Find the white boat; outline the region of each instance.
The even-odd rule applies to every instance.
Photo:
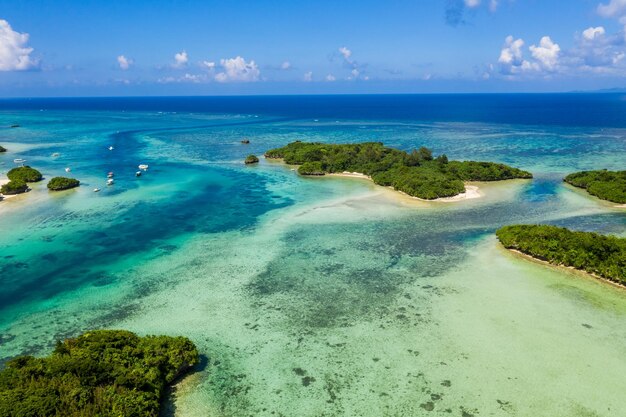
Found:
[[[112,185],[114,184],[114,180],[112,179],[108,179],[107,181],[107,185]]]
[[[139,177],[143,174],[142,173],[141,171],[137,171],[135,175],[138,177]]]
[[[110,172],[107,174],[107,178],[112,178],[114,177],[114,173],[113,172]]]
[[[145,164],[141,164],[137,167],[140,169],[144,171],[147,171],[149,166],[150,165]]]
[[[93,192],[98,192],[101,190],[99,188],[95,188],[94,187]]]
[[[19,164],[23,164],[27,161],[26,160],[21,158],[17,158],[13,160],[14,163]]]
[[[65,170],[65,172],[69,172],[72,170],[68,167],[66,167]]]
[[[113,146],[109,146],[108,150],[110,151],[114,150],[114,147]]]
[[[55,152],[50,156],[55,157],[59,157],[60,155],[60,153],[56,152]]]

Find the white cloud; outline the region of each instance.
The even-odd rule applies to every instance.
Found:
[[[601,16],[608,18],[619,17],[625,14],[626,10],[626,0],[611,0],[606,4],[603,3],[598,5],[597,9],[597,13]]]
[[[518,66],[522,64],[522,48],[524,44],[524,40],[520,39],[515,40],[513,36],[509,35],[505,40],[505,46],[501,50],[500,56],[498,60],[499,63],[507,65]]]
[[[186,66],[189,60],[187,52],[183,50],[183,51],[180,52],[175,54],[174,57],[175,63],[172,65],[176,68],[182,68]]]
[[[9,23],[5,20],[0,19],[0,71],[17,71],[37,68],[40,62],[30,56],[34,49],[27,46],[29,38],[29,34],[25,33],[20,33],[13,30]]]
[[[346,47],[344,46],[345,47],[340,47],[339,50],[340,53],[346,61],[351,63],[352,62],[351,59],[352,51]]]
[[[209,71],[213,71],[214,70],[216,66],[215,62],[209,61],[202,61],[201,66]]]
[[[497,10],[498,4],[498,0],[490,0],[489,7],[489,8],[491,12],[495,12]]]
[[[120,68],[120,69],[125,70],[129,70],[130,66],[134,64],[134,60],[125,57],[124,55],[121,55],[117,57],[117,61]]]
[[[248,62],[240,56],[235,57],[237,58],[225,59],[221,59],[220,64],[224,71],[219,73],[215,76],[215,80],[219,82],[251,82],[258,81],[260,77],[260,71],[256,63],[252,60]]]
[[[336,80],[336,77],[334,75],[330,74],[328,74],[325,78],[326,81],[328,82],[332,82]]]
[[[558,65],[559,55],[561,50],[559,45],[553,42],[549,36],[545,36],[541,38],[539,46],[531,45],[529,48],[533,56],[543,68],[549,71],[554,71]]]
[[[304,74],[303,79],[306,82],[311,82],[313,79],[313,72],[311,71],[309,71]]]
[[[480,6],[481,1],[479,0],[464,0],[465,5],[469,8],[476,8],[476,7]]]
[[[350,74],[347,78],[348,80],[365,79],[370,79],[365,75],[363,73],[366,65],[361,65],[356,61],[352,57],[352,51],[345,46],[338,48],[338,50],[343,60],[343,66],[350,69]]]
[[[590,27],[587,29],[583,31],[583,38],[589,41],[591,41],[597,38],[601,37],[605,35],[605,31],[604,27],[600,26],[596,27]]]
[[[157,82],[162,84],[181,83],[199,83],[208,81],[206,75],[200,74],[195,74],[185,73],[183,76],[177,77],[170,76],[158,79]]]
[[[292,68],[292,66],[290,62],[289,61],[285,61],[281,64],[280,68],[283,70],[288,70]]]

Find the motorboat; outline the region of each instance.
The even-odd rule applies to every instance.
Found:
[[[114,177],[114,173],[113,172],[110,172],[107,174],[107,178],[112,178]]]
[[[101,190],[99,188],[95,188],[94,187],[93,192],[98,192]]]
[[[12,161],[16,164],[21,164],[23,165],[26,161],[26,160],[21,158],[17,158]]]
[[[68,167],[66,167],[65,170],[65,172],[69,172],[72,170]]]
[[[55,152],[50,155],[53,157],[59,157],[60,155],[60,153],[56,152]]]
[[[135,177],[139,177],[143,174],[142,173],[141,171],[137,171],[135,175],[137,176]]]
[[[114,150],[114,147],[113,146],[109,146],[108,150],[110,151]]]
[[[144,164],[140,164],[138,167],[140,170],[147,171],[149,166],[150,165]]]
[[[114,180],[110,178],[110,179],[107,180],[107,185],[112,185],[114,184]]]

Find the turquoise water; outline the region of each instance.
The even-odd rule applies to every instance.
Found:
[[[179,384],[168,402],[168,414],[179,416],[336,416],[422,415],[611,416],[626,414],[621,398],[626,388],[626,292],[571,271],[555,269],[513,256],[499,247],[492,232],[502,224],[547,222],[573,228],[626,236],[626,212],[562,184],[563,174],[581,169],[623,169],[626,158],[626,122],[615,99],[583,98],[574,108],[614,109],[614,113],[568,119],[544,111],[554,97],[535,96],[504,107],[500,96],[478,100],[467,114],[460,112],[466,98],[448,98],[450,112],[438,111],[442,99],[436,95],[426,112],[423,97],[398,115],[372,98],[266,98],[237,102],[230,98],[208,103],[179,99],[132,102],[2,102],[0,127],[20,123],[20,129],[0,129],[0,143],[10,151],[0,155],[0,174],[9,170],[18,156],[50,177],[63,174],[66,166],[83,185],[78,189],[51,194],[39,183],[29,193],[0,202],[0,361],[22,354],[47,354],[56,340],[93,328],[125,328],[141,333],[183,334],[193,339],[206,359],[199,371]],[[425,145],[452,158],[499,161],[534,172],[535,180],[479,185],[483,198],[453,203],[425,203],[406,198],[364,180],[341,178],[301,178],[287,166],[262,160],[258,166],[244,166],[243,158],[295,140],[333,142],[380,141],[403,150]],[[151,165],[141,178],[133,176],[140,162]],[[108,171],[116,172],[115,186],[105,186]]]

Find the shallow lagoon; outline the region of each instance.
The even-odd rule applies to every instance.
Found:
[[[582,275],[529,262],[499,248],[492,233],[500,224],[544,222],[626,236],[626,213],[560,183],[564,172],[595,168],[623,169],[626,153],[626,130],[618,126],[521,125],[494,121],[399,119],[339,115],[318,119],[269,111],[264,114],[93,110],[20,110],[1,112],[0,125],[20,123],[22,128],[1,130],[1,145],[19,152],[0,155],[0,173],[10,168],[18,154],[49,177],[61,174],[67,165],[85,186],[51,196],[42,184],[26,195],[0,203],[0,358],[49,352],[55,340],[94,327],[126,328],[142,333],[185,334],[194,340],[207,358],[202,370],[180,383],[169,404],[169,414],[178,416],[235,415],[333,416],[338,415],[427,415],[612,416],[626,413],[620,397],[626,388],[626,292]],[[481,186],[484,198],[457,203],[420,203],[361,180],[335,178],[303,179],[285,167],[263,161],[258,166],[245,167],[242,158],[294,140],[347,141],[379,140],[402,149],[425,145],[454,159],[478,159],[505,162],[533,172],[537,179]],[[139,179],[133,177],[138,163],[150,163],[150,170]],[[116,185],[103,187],[106,171],[116,171]],[[252,144],[239,143],[246,136]]]

